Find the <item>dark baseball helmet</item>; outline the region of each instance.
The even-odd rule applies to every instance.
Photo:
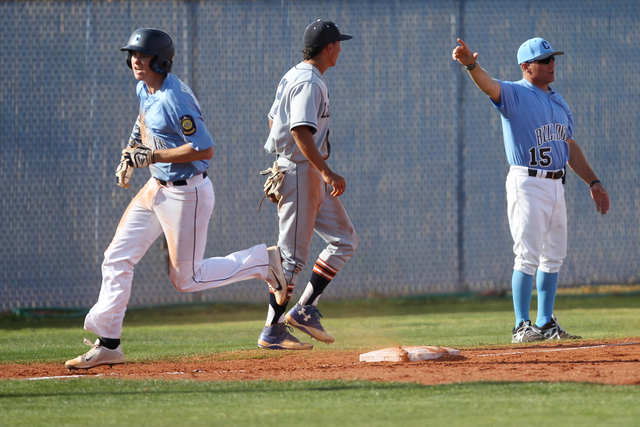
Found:
[[[171,70],[175,54],[175,49],[173,41],[169,34],[161,30],[149,28],[136,29],[132,34],[126,46],[122,47],[120,51],[128,51],[126,62],[130,69],[132,68],[131,59],[134,51],[154,56],[150,63],[151,70],[159,74],[168,74]]]

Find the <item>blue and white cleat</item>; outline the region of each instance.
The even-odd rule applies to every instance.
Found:
[[[260,348],[280,350],[306,350],[313,349],[313,344],[309,343],[303,343],[289,333],[294,329],[284,323],[279,323],[269,326],[265,326],[258,340],[258,345]]]
[[[303,306],[297,303],[286,315],[286,321],[293,327],[309,335],[316,340],[329,344],[335,342],[335,338],[325,331],[321,324],[319,319],[322,317],[316,306],[310,305]]]

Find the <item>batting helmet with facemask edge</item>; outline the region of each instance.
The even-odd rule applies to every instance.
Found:
[[[159,74],[168,74],[171,70],[175,54],[175,47],[171,36],[167,33],[161,30],[149,28],[141,28],[132,33],[126,46],[122,47],[120,51],[128,51],[126,62],[130,69],[132,68],[131,59],[134,51],[154,56],[150,63],[151,70]]]

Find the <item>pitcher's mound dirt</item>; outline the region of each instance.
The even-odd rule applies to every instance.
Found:
[[[123,365],[97,367],[89,370],[68,371],[61,360],[60,364],[0,365],[0,379],[22,379],[81,376],[92,377],[100,376],[128,379],[165,379],[170,380],[187,379],[208,381],[255,380],[360,380],[410,382],[425,384],[439,384],[478,381],[492,381],[547,382],[568,381],[610,384],[640,384],[640,337],[626,340],[547,342],[540,344],[460,349],[460,356],[448,355],[433,360],[398,362],[360,362],[359,357],[364,351],[331,350],[329,346],[311,351],[289,351],[245,350],[229,352],[205,359],[192,359],[176,362],[138,363],[128,362]]]

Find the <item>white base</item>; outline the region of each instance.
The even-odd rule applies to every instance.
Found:
[[[393,362],[419,361],[439,358],[446,355],[460,356],[460,350],[441,347],[425,346],[402,346],[373,351],[368,353],[361,354],[359,360],[362,362],[382,362],[386,361]]]

